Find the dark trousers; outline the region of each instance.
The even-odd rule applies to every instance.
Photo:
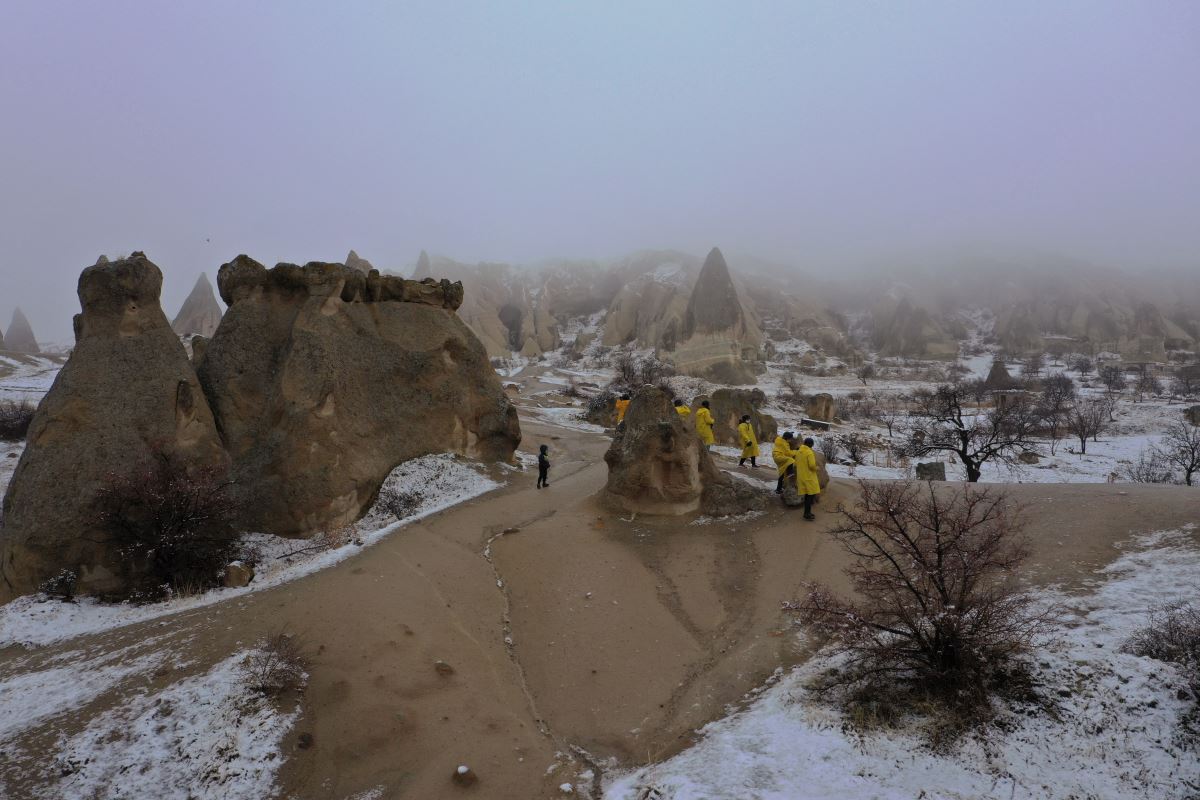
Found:
[[[795,475],[795,469],[794,465],[789,465],[783,476],[780,476],[777,482],[777,486],[776,493],[781,493],[783,489],[783,485],[785,478]]]
[[[816,495],[806,494],[804,497],[804,514],[805,518],[813,518],[812,510],[812,505]]]
[[[540,488],[544,486],[548,486],[548,475],[549,467],[543,467],[539,466],[539,475],[537,483],[537,487]]]

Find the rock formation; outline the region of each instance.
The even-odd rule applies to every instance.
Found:
[[[698,407],[701,400],[706,399],[710,400],[710,410],[714,418],[714,439],[720,444],[741,447],[741,440],[737,427],[743,415],[750,415],[761,449],[765,452],[776,437],[778,429],[776,420],[772,416],[762,413],[759,408],[766,403],[766,396],[761,389],[743,389],[723,388],[714,391],[710,397],[697,397],[693,406],[693,410]]]
[[[199,335],[210,338],[215,332],[221,320],[222,312],[214,294],[212,286],[205,273],[201,273],[197,281],[172,323],[172,329],[180,336]]]
[[[983,388],[992,391],[1002,391],[1021,388],[1020,382],[1011,376],[1002,360],[998,358],[993,360],[989,373],[984,382]]]
[[[416,281],[357,271],[335,263],[281,264],[269,270],[244,255],[219,268],[218,288],[229,309],[198,363],[198,373],[233,463],[234,481],[247,502],[243,527],[288,536],[302,536],[357,520],[370,506],[387,474],[400,462],[429,453],[452,451],[507,462],[521,437],[516,412],[491,368],[484,348],[454,311],[463,303],[463,285],[445,280]]]
[[[0,340],[4,348],[14,352],[33,354],[39,353],[40,349],[30,324],[20,308],[16,308],[14,312],[6,334]]]
[[[431,264],[429,256],[425,250],[421,250],[419,254],[415,269],[414,277],[419,280],[431,276]]]
[[[825,393],[819,393],[810,397],[806,403],[806,415],[808,419],[824,422],[832,422],[836,416],[836,402],[832,395]]]
[[[624,428],[617,433],[604,457],[609,469],[607,482],[602,494],[602,501],[614,510],[655,515],[680,515],[698,511],[721,516],[764,507],[765,495],[744,482],[734,481],[719,470],[702,446],[692,427],[684,423],[672,406],[670,396],[656,387],[645,387],[636,393],[626,414]]]
[[[798,476],[794,476],[784,482],[782,497],[783,504],[790,508],[798,508],[804,506],[804,496],[798,492]],[[823,453],[815,449],[814,454],[817,468],[818,483],[823,493],[830,481],[830,477],[827,470],[827,462]]]
[[[895,298],[889,297],[875,306],[871,312],[871,329],[873,342],[881,355],[888,356],[935,358],[951,358],[958,354],[958,343],[939,321],[926,309],[913,303],[908,297]]]
[[[369,273],[374,268],[369,261],[358,256],[352,248],[345,259],[345,267],[356,270],[365,274]]]
[[[4,525],[0,532],[0,599],[34,591],[42,581],[66,568],[77,572],[79,591],[103,593],[120,589],[125,566],[97,528],[94,501],[108,475],[124,473],[159,452],[199,467],[221,467],[227,462],[210,410],[180,342],[158,304],[163,274],[141,253],[133,253],[129,258],[84,269],[77,287],[83,313],[75,317],[76,346],[35,413],[27,438],[27,444],[4,497]]]
[[[675,365],[683,373],[727,383],[754,383],[755,364],[761,361],[762,336],[757,323],[743,307],[721,251],[714,247],[707,257],[691,292],[685,313],[679,342],[674,352]]]

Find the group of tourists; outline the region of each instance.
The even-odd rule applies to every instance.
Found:
[[[811,507],[821,492],[813,439],[806,438],[796,446],[800,439],[792,432],[786,431],[775,439],[772,452],[778,475],[776,494],[783,494],[785,481],[790,478],[795,481],[797,493],[803,496],[804,516],[805,520],[815,520]],[[678,398],[674,398],[672,404],[676,412],[685,423],[694,416],[694,428],[706,451],[715,443],[714,429],[715,421],[708,400],[703,400],[694,415],[690,406]],[[759,444],[751,416],[747,414],[741,417],[737,429],[742,447],[738,467],[744,467],[748,459],[751,467],[758,467],[757,458],[760,454]],[[549,485],[547,480],[549,468],[546,445],[542,445],[538,457],[539,473],[538,488]],[[630,394],[622,394],[615,402],[617,426],[621,427],[631,402]]]
[[[772,455],[777,468],[778,478],[776,494],[784,493],[784,481],[793,476],[796,483],[797,492],[804,497],[804,519],[815,520],[811,507],[821,492],[815,453],[813,449],[814,441],[811,437],[805,438],[798,447],[792,448],[797,437],[789,430],[775,439]]]

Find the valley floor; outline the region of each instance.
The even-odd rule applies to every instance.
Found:
[[[1048,660],[1053,680],[1106,688],[1116,672],[1135,681],[1129,698],[1160,710],[1130,715],[1110,704],[1095,712],[1113,736],[1142,735],[1141,749],[1081,748],[939,762],[901,734],[861,744],[836,737],[836,721],[803,698],[803,670],[814,654],[780,608],[808,580],[844,587],[845,557],[827,536],[837,504],[853,497],[853,481],[835,478],[812,524],[779,507],[740,521],[627,519],[600,509],[592,499],[604,483],[607,436],[527,399],[555,386],[529,378],[521,392],[524,458],[549,443],[554,466],[549,490],[535,490],[529,471],[493,473],[498,488],[399,527],[320,571],[213,602],[59,638],[16,638],[1,646],[0,795],[11,798],[397,798],[697,798],[910,797],[918,787],[929,797],[1060,797],[1053,774],[1041,782],[1006,780],[1055,752],[1087,769],[1087,758],[1135,757],[1146,769],[1122,779],[1120,797],[1184,797],[1196,762],[1178,759],[1161,730],[1180,707],[1168,667],[1111,653],[1120,628],[1142,617],[1151,599],[1168,590],[1197,594],[1200,508],[1193,490],[1175,486],[1022,484],[1008,490],[1029,508],[1034,554],[1026,576],[1032,585],[1074,598],[1081,635]],[[300,638],[309,654],[307,689],[268,702],[249,691],[241,670],[259,640],[283,630]],[[1138,573],[1127,568],[1140,549],[1153,554],[1142,565],[1159,592],[1105,590]],[[1104,653],[1080,665],[1080,650],[1094,634]],[[462,787],[451,778],[461,764],[478,777],[475,786]],[[1165,558],[1178,568],[1169,574],[1150,570]],[[1103,796],[1104,787],[1082,786],[1083,795]],[[1079,712],[1095,695],[1078,692]],[[821,783],[831,770],[846,780]]]

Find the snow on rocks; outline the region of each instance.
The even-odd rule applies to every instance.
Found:
[[[400,520],[377,507],[353,529],[341,532],[345,536],[313,540],[297,540],[257,533],[243,534],[243,542],[259,554],[254,576],[247,587],[216,589],[197,595],[144,605],[101,603],[87,596],[72,602],[60,602],[39,594],[20,597],[0,607],[0,647],[12,644],[40,646],[94,632],[116,628],[184,610],[210,605],[239,595],[288,582],[343,561],[408,524],[491,491],[501,485],[481,473],[479,466],[451,454],[435,454],[414,459],[397,466],[384,482],[384,487],[408,498],[407,514]]]
[[[1060,639],[1034,655],[1038,677],[1059,703],[1055,716],[1002,711],[987,737],[968,737],[949,753],[932,753],[914,732],[903,729],[854,736],[843,730],[843,716],[808,693],[806,683],[828,664],[818,656],[760,693],[745,709],[703,728],[702,741],[667,761],[620,776],[606,790],[608,800],[706,798],[710,800],[782,800],[801,797],[811,800],[900,800],[910,798],[1094,798],[1163,800],[1192,797],[1200,783],[1200,760],[1179,736],[1181,719],[1193,702],[1176,694],[1186,681],[1174,665],[1117,652],[1120,643],[1146,621],[1151,604],[1195,594],[1200,586],[1200,554],[1193,533],[1173,532],[1139,537],[1125,555],[1099,572],[1095,591],[1077,598],[1046,592],[1046,599],[1067,604],[1075,614]]]

